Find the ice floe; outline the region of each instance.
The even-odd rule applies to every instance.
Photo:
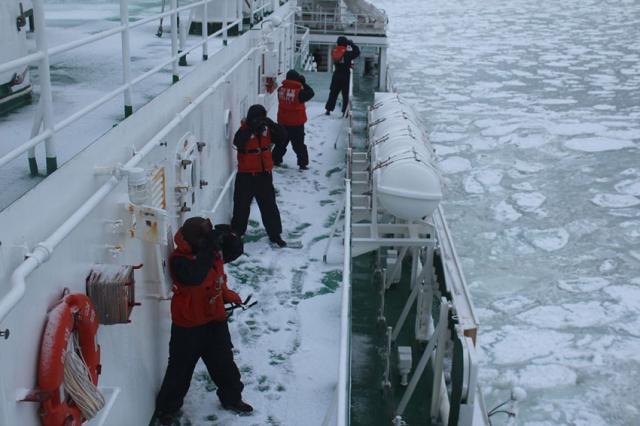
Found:
[[[600,137],[592,137],[590,138],[577,138],[566,141],[564,144],[567,148],[578,151],[591,152],[600,152],[635,147],[634,143],[628,140],[616,139]]]
[[[615,208],[623,208],[635,206],[640,204],[640,199],[639,199],[632,195],[620,194],[597,194],[590,200],[595,204],[602,207]]]
[[[551,229],[534,230],[536,229],[526,230],[524,233],[525,238],[533,245],[545,251],[550,252],[562,249],[568,242],[570,236],[567,230],[563,228],[549,228]]]

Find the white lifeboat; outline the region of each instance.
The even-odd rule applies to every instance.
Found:
[[[421,124],[413,108],[394,93],[376,93],[374,105],[369,113],[369,138],[371,150],[371,166],[373,181],[378,202],[383,209],[396,217],[410,221],[418,220],[431,215],[442,198],[442,189],[433,149]]]

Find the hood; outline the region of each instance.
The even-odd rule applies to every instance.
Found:
[[[251,106],[248,110],[246,118],[247,123],[250,123],[256,119],[263,118],[267,117],[267,112],[263,105],[257,104],[256,104]]]
[[[293,80],[297,81],[298,80],[300,76],[299,73],[292,69],[286,73],[286,79],[289,80]]]
[[[343,36],[339,36],[337,39],[337,45],[342,46],[346,46],[348,42],[348,40],[347,38]]]
[[[193,249],[202,243],[203,235],[202,227],[206,219],[199,217],[193,217],[186,220],[174,237],[174,241],[176,245],[176,249],[183,253],[192,254],[194,250]]]

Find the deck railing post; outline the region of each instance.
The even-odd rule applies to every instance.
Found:
[[[36,113],[32,127],[31,134],[30,138],[33,138],[40,133],[43,121],[43,111],[42,102],[40,101],[37,106]],[[30,172],[30,176],[36,176],[39,174],[35,150],[33,147],[28,150],[28,160]]]
[[[255,23],[254,16],[254,4],[255,0],[249,0],[250,10],[250,28],[252,28],[253,27]]]
[[[172,65],[172,83],[179,81],[178,62],[177,53],[178,55],[178,17],[176,9],[177,9],[177,0],[171,0],[171,54],[173,58]]]
[[[238,0],[236,3],[236,9],[238,18],[239,16],[238,31],[239,33],[243,33],[244,29],[244,25],[243,0]]]
[[[47,52],[47,38],[45,32],[45,25],[43,5],[42,0],[33,0],[33,5],[35,25],[36,47],[43,55],[39,62],[40,96],[40,102],[42,102],[42,109],[44,129],[52,132],[50,136],[45,139],[46,164],[46,170],[47,174],[53,173],[57,168],[57,159],[54,130],[50,71],[49,56]]]
[[[203,61],[208,60],[208,4],[209,0],[206,0],[203,5],[203,15],[201,23],[202,25],[202,29],[201,33],[203,45],[202,46],[202,57]]]
[[[229,0],[222,0],[223,2],[223,16],[224,14],[223,21],[223,45],[226,46],[228,45],[228,8]]]
[[[121,34],[122,52],[123,78],[123,83],[128,86],[124,92],[124,114],[125,118],[129,116],[133,113],[132,100],[132,89],[130,85],[130,38],[129,23],[128,0],[120,0],[120,16],[121,24],[124,28]]]

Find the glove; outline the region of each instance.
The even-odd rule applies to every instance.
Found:
[[[226,300],[224,301],[240,305],[242,305],[242,300],[238,294],[232,290],[228,290],[226,296]]]
[[[265,117],[262,122],[264,126],[269,127],[267,128],[271,129],[275,126],[275,122],[271,119],[269,117]]]
[[[306,80],[304,76],[300,74],[298,79],[301,84],[304,85],[306,84]]]

